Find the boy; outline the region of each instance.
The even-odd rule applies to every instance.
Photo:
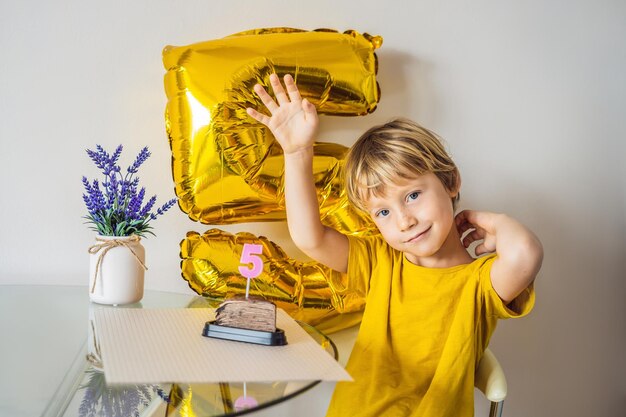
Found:
[[[350,201],[369,214],[381,233],[381,237],[371,238],[348,237],[321,224],[312,171],[313,145],[318,123],[315,106],[301,98],[292,76],[284,76],[286,91],[275,73],[269,78],[277,100],[275,102],[259,84],[254,88],[272,117],[248,108],[248,115],[269,127],[283,149],[285,157],[285,192],[288,226],[294,243],[310,257],[334,269],[348,274],[348,284],[366,294],[366,306],[358,336],[347,367],[355,382],[338,383],[327,416],[473,416],[474,373],[493,332],[498,318],[519,317],[529,313],[534,303],[533,282],[541,266],[543,250],[540,242],[530,230],[506,215],[466,210],[454,216],[454,208],[461,184],[460,173],[435,135],[415,123],[401,119],[370,129],[352,147],[346,159],[346,185]],[[482,241],[474,248],[477,255],[496,252],[474,260],[466,248],[475,241]]]

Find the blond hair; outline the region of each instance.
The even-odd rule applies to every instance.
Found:
[[[446,151],[442,141],[431,131],[408,119],[398,118],[382,125],[371,128],[358,139],[348,152],[345,164],[345,176],[348,199],[359,209],[366,211],[366,203],[371,195],[378,197],[383,195],[387,185],[396,183],[402,179],[414,179],[423,174],[432,173],[436,175],[447,190],[457,194],[452,200],[454,205],[458,199],[458,192],[460,185],[460,177],[457,167]]]

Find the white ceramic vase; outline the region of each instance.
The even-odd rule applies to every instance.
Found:
[[[134,303],[142,300],[144,288],[145,250],[138,236],[98,236],[95,245],[90,248],[89,292],[91,301],[99,304],[116,305]]]

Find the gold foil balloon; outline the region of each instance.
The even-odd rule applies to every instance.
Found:
[[[172,154],[172,170],[181,209],[192,219],[207,224],[224,224],[285,219],[282,151],[267,128],[247,116],[246,107],[263,108],[252,88],[257,82],[270,91],[269,74],[293,74],[302,96],[314,103],[321,114],[349,116],[364,115],[375,110],[380,94],[376,80],[377,58],[374,52],[382,43],[382,38],[352,31],[341,33],[330,30],[305,31],[286,28],[248,30],[222,39],[180,47],[165,47],[162,60],[166,69],[165,86],[168,99],[165,118]],[[264,238],[245,233],[234,235],[214,229],[202,235],[191,231],[181,243],[182,274],[194,291],[218,301],[231,296],[245,294],[246,280],[239,272],[242,247],[245,243],[262,245],[263,272],[251,282],[251,293],[273,301],[294,317],[330,332],[359,323],[364,305],[364,295],[347,290],[343,282],[345,276],[314,262],[299,262],[289,258],[278,246]],[[371,220],[348,205],[341,177],[346,147],[331,143],[316,143],[313,167],[323,223],[344,233],[364,235],[378,232]]]
[[[260,257],[263,262],[263,272],[251,282],[250,295],[260,296],[273,302],[296,319],[306,322],[324,331],[331,332],[348,327],[360,322],[365,302],[365,295],[346,288],[345,283],[346,276],[316,262],[302,262],[290,259],[280,247],[264,237],[257,237],[249,233],[243,232],[235,235],[216,229],[210,229],[202,235],[195,232],[188,232],[186,238],[181,243],[181,266],[183,278],[187,280],[191,288],[199,294],[219,300],[237,295],[245,294],[247,281],[239,272],[240,261],[244,244],[261,244],[263,249]]]
[[[166,69],[165,87],[168,100],[165,118],[172,154],[172,170],[180,207],[192,219],[207,224],[227,224],[244,222],[281,220],[285,219],[282,151],[267,128],[247,116],[246,107],[263,108],[252,88],[257,82],[270,91],[269,74],[276,72],[280,77],[288,73],[293,75],[303,97],[314,103],[321,114],[349,116],[363,115],[374,111],[379,99],[379,88],[376,81],[377,59],[374,50],[382,44],[382,38],[352,31],[341,33],[330,30],[306,31],[287,28],[272,28],[247,31],[219,39],[181,47],[167,46],[163,52],[163,62]],[[314,170],[323,222],[346,234],[367,234],[376,231],[370,219],[348,206],[341,177],[345,147],[336,144],[318,143],[315,148]]]

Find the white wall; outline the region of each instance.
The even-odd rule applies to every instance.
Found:
[[[508,212],[535,230],[545,245],[545,262],[537,284],[537,305],[530,318],[502,323],[491,344],[507,371],[510,393],[506,408],[506,416],[621,416],[626,402],[625,324],[626,266],[626,170],[624,166],[626,126],[626,3],[619,1],[394,1],[362,0],[358,2],[324,1],[189,1],[147,0],[90,2],[82,0],[46,1],[23,0],[0,3],[0,122],[2,195],[0,206],[0,283],[87,284],[87,249],[94,235],[82,223],[81,176],[95,177],[96,172],[83,150],[98,143],[110,149],[123,142],[129,159],[145,144],[154,152],[140,172],[143,184],[163,202],[173,196],[169,148],[164,129],[165,98],[160,50],[167,44],[181,45],[217,38],[246,29],[279,26],[350,29],[381,35],[385,39],[379,54],[382,98],[376,113],[360,118],[324,118],[321,139],[349,145],[363,129],[401,114],[422,122],[445,137],[463,175],[462,206]],[[147,288],[189,292],[179,272],[179,242],[189,230],[203,232],[209,227],[191,221],[176,209],[155,222],[157,237],[147,239]],[[284,224],[255,223],[222,228],[232,232],[245,230],[271,237],[296,258],[303,257],[290,243]]]

